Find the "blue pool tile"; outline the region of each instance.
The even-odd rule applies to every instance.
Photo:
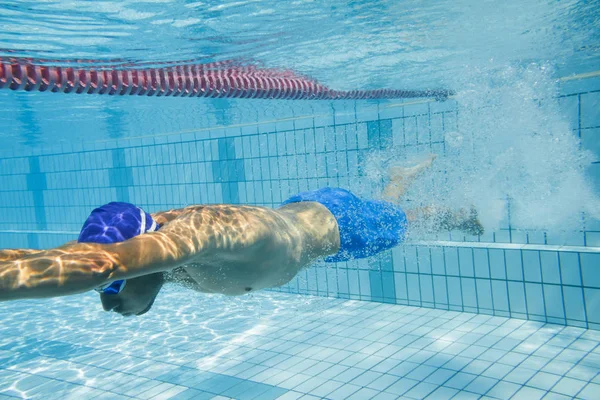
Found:
[[[578,393],[580,392],[582,388],[586,385],[586,382],[580,380],[567,377],[562,377],[555,386],[553,386],[551,390],[556,393],[561,394],[568,396],[574,397]]]
[[[584,290],[586,310],[586,315],[589,322],[594,323],[600,323],[600,289],[585,288]]]
[[[406,268],[404,256],[405,255],[404,248],[405,247],[400,246],[392,249],[392,251],[393,267],[395,272],[406,272]]]
[[[574,285],[578,286],[581,285],[580,267],[579,262],[579,258],[577,253],[560,253],[559,260],[560,258],[560,265],[562,281],[563,284]]]
[[[348,400],[355,400],[370,399],[379,394],[380,392],[379,391],[367,388],[363,388],[361,389],[360,389],[349,397],[348,396]]]
[[[27,375],[15,381],[14,384],[15,389],[20,390],[18,391],[26,392],[36,387],[46,384],[52,380],[43,376],[33,375]]]
[[[370,282],[363,282],[359,282],[359,275],[357,270],[353,269],[349,269],[347,272],[348,285],[348,289],[350,294],[356,294],[360,293],[361,283],[366,287],[364,288],[370,287]],[[378,283],[381,288],[381,277]]]
[[[554,359],[544,366],[543,371],[553,373],[557,375],[564,375],[568,371],[575,365],[572,363],[566,362]]]
[[[402,396],[403,395],[419,383],[418,381],[406,378],[402,378],[387,388],[386,391],[390,393],[394,394],[398,396]]]
[[[587,353],[583,351],[577,350],[570,348],[564,350],[557,356],[557,360],[563,361],[575,364],[582,360]],[[578,377],[578,374],[582,372],[575,367],[570,370],[568,374],[573,377]],[[584,373],[588,371],[583,371]]]
[[[446,278],[442,276],[433,276],[434,296],[434,300],[437,305],[448,305],[448,298],[447,285]]]
[[[442,385],[457,373],[453,370],[442,368],[438,368],[433,373],[426,377],[424,381],[430,383],[438,385]]]
[[[431,264],[431,269],[432,267],[431,273],[439,275],[445,275],[445,269],[444,252],[443,248],[430,248]]]
[[[372,298],[376,298],[382,301],[383,299],[383,280],[382,271],[370,270],[368,273],[368,278],[366,282],[361,282],[361,289],[364,285],[365,288],[368,287],[370,288],[370,294]]]
[[[198,383],[194,387],[198,389],[217,394],[220,394],[232,387],[238,384],[242,381],[241,379],[224,375],[220,375]]]
[[[451,370],[458,371],[459,371],[472,361],[472,359],[470,358],[460,356],[456,356],[448,361],[447,363],[443,365],[443,367]],[[462,353],[462,349],[463,350],[468,346],[465,346],[461,348],[460,352]]]
[[[581,95],[581,128],[585,128],[594,127],[600,126],[600,96],[596,93],[587,93]]]
[[[492,286],[492,296],[494,303],[494,307],[496,310],[508,312],[510,309],[508,293],[508,286],[506,281],[500,281],[494,280],[491,282]]]
[[[289,392],[285,389],[277,387],[273,386],[275,387],[272,387],[266,391],[254,397],[253,398],[253,399],[262,400],[272,400],[280,398]]]
[[[597,398],[598,394],[599,392],[600,394],[600,385],[593,383],[589,383],[577,394],[577,398],[580,398],[586,400],[593,400]]]
[[[491,310],[494,308],[492,298],[491,281],[486,279],[476,279],[476,283],[477,303],[478,307]]]
[[[539,316],[543,318],[545,314],[546,310],[545,305],[545,298],[543,293],[541,284],[531,283],[526,283],[525,286],[527,307],[527,311],[530,317],[533,316]]]
[[[157,400],[177,399],[180,393],[181,393],[187,389],[186,387],[182,386],[174,386],[162,391],[159,395],[155,396],[151,398]]]
[[[475,279],[469,278],[461,278],[462,298],[462,302],[465,307],[477,308],[478,304],[477,303],[477,295],[475,283]]]
[[[579,129],[579,120],[580,116],[579,107],[580,107],[579,100],[579,96],[575,95],[576,96],[566,96],[558,98],[558,102],[565,117],[568,120],[570,129]]]
[[[544,372],[539,372],[531,378],[527,383],[527,385],[536,388],[547,391],[555,385],[561,377],[557,375]]]
[[[242,400],[249,400],[257,398],[263,399],[266,397],[271,396],[272,399],[277,392],[279,395],[286,392],[286,389],[274,387],[270,385],[266,385],[261,383],[256,382],[252,382],[246,381],[242,388],[237,387],[242,385],[242,384],[235,386],[231,389],[235,391],[234,395],[229,397],[236,398]],[[266,396],[264,395],[270,391],[270,394]],[[225,392],[224,395],[228,395]],[[275,392],[272,390],[275,389]],[[234,389],[238,388],[237,390]]]
[[[461,371],[463,372],[470,373],[475,375],[479,375],[489,367],[493,364],[491,362],[479,359],[476,359],[473,361]]]
[[[409,247],[404,249],[404,260],[406,272],[415,273],[419,272],[418,260],[418,256],[417,252],[416,247]]]
[[[510,382],[500,381],[492,388],[485,395],[503,400],[507,400],[513,396],[513,394],[517,392],[522,386]]]
[[[526,382],[538,372],[538,371],[523,367],[517,367],[503,379],[509,382],[520,384],[524,384]]]
[[[420,382],[410,390],[403,395],[409,398],[422,399],[427,396],[438,388],[438,386],[430,383],[424,382]]]
[[[428,304],[432,305],[434,301],[434,297],[432,277],[429,275],[420,275],[419,277],[420,293],[421,301]]]
[[[459,271],[461,277],[474,277],[473,249],[458,248],[458,253]]]
[[[564,302],[563,297],[563,293],[560,286],[552,285],[544,285],[544,301],[546,309],[546,315],[557,318],[561,319],[565,319]]]
[[[522,254],[523,259],[524,279],[530,282],[542,282],[540,259],[540,255],[538,251],[523,251]]]
[[[596,353],[591,353],[586,356],[585,356],[581,362],[582,367],[583,366],[588,366],[592,368],[595,368],[600,369],[600,354]]]
[[[566,375],[572,378],[584,380],[588,380],[588,381],[597,376],[598,369],[596,368],[583,365],[575,365],[572,369],[568,371]],[[582,357],[578,357],[578,359],[580,358]]]
[[[435,371],[436,371],[436,368],[430,366],[424,365],[420,365],[420,366],[411,371],[406,377],[412,379],[416,380],[421,381],[431,374]]]
[[[488,261],[488,249],[473,249],[473,254],[475,274],[476,278],[490,278],[490,267]]]
[[[352,383],[361,386],[366,386],[371,383],[377,379],[382,377],[384,375],[383,374],[371,371],[367,371],[360,375],[352,381]]]
[[[548,392],[543,398],[543,400],[567,400],[572,399],[572,397],[552,392]]]
[[[584,305],[584,299],[583,292],[582,288],[578,287],[572,287],[564,286],[563,290],[566,318],[572,320],[581,321],[585,321],[585,317],[586,313]]]
[[[398,376],[393,375],[384,373],[382,376],[376,379],[372,382],[366,385],[366,386],[370,388],[384,390],[400,379]]]
[[[384,301],[391,301],[396,299],[396,295],[394,278],[394,274],[391,272],[382,271],[382,277],[383,293]]]
[[[462,294],[460,286],[461,284],[460,278],[456,277],[447,277],[448,288],[448,292],[449,304],[452,305],[457,306],[462,308],[463,304],[462,303]]]
[[[510,309],[511,313],[516,313],[527,314],[525,296],[525,288],[524,283],[520,282],[508,282],[508,291],[509,295]]]
[[[444,387],[439,387],[429,395],[426,399],[430,399],[432,400],[436,399],[440,400],[444,400],[453,398],[459,391],[455,389]]]
[[[482,376],[479,376],[468,385],[466,386],[464,390],[480,394],[482,395],[488,392],[488,391],[499,381],[495,379]]]
[[[444,384],[444,386],[460,390],[464,389],[468,385],[478,376],[462,372],[459,372],[455,375]]]
[[[408,292],[408,296],[409,304],[414,305],[420,305],[421,301],[420,295],[420,291],[419,276],[416,274],[406,274]]]
[[[344,384],[340,382],[330,381],[328,381],[328,382],[318,387],[311,392],[312,395],[323,397],[343,386]]]
[[[448,248],[444,248],[445,258],[446,274],[452,276],[459,276],[459,269],[458,254],[456,249]]]
[[[528,387],[525,386],[515,393],[511,399],[520,400],[537,400],[542,398],[547,392],[542,390]]]
[[[429,249],[422,249],[416,248],[418,271],[421,274],[431,274],[431,257]]]
[[[334,400],[345,400],[362,388],[356,385],[350,384],[344,384],[335,390],[327,394],[327,398]]]
[[[506,268],[506,275],[507,279],[520,281],[523,280],[523,269],[521,257],[521,252],[516,250],[505,250]]]
[[[214,393],[202,392],[204,391],[189,388],[179,393],[177,393],[177,400],[192,400],[190,399],[197,400],[207,400],[211,399],[215,397]]]
[[[583,285],[587,287],[600,288],[600,268],[598,267],[600,264],[600,254],[586,253],[580,255],[581,263],[581,269]]]
[[[499,363],[495,363],[482,373],[482,376],[490,377],[498,380],[503,378],[512,371],[514,367],[504,364]]]
[[[464,391],[460,391],[452,398],[455,400],[476,400],[482,397],[478,394],[473,393]]]

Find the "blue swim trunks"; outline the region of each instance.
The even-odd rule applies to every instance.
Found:
[[[362,200],[347,190],[338,188],[323,188],[318,190],[299,193],[282,203],[282,205],[296,202],[313,201],[321,203],[333,214],[337,221],[339,227],[341,243],[340,250],[337,254],[325,258],[325,262],[336,262],[368,257],[395,246],[402,242],[405,238],[407,223],[406,215],[400,207],[386,201]]]

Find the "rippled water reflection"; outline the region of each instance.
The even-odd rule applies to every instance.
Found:
[[[597,3],[572,0],[560,2],[511,0],[502,2],[465,0],[411,1],[297,1],[239,0],[213,1],[143,0],[79,2],[54,0],[50,1],[0,1],[0,56],[13,55],[65,60],[77,58],[150,64],[165,61],[242,59],[260,62],[270,67],[290,68],[310,75],[337,89],[362,89],[385,86],[417,88],[443,86],[456,88],[458,75],[463,69],[474,66],[493,68],[511,63],[551,61],[560,66],[585,69],[581,64],[598,55],[599,31],[595,22],[599,12]]]
[[[36,392],[28,392],[29,375],[12,380],[5,374],[19,371],[89,387],[110,390],[115,379],[114,370],[132,373],[143,369],[143,378],[154,378],[178,366],[183,366],[213,371],[224,355],[254,341],[279,321],[289,321],[297,317],[325,313],[341,301],[330,299],[284,295],[266,292],[238,298],[204,295],[167,288],[158,298],[151,312],[139,318],[124,318],[117,314],[103,311],[96,293],[52,299],[0,303],[2,322],[0,329],[1,391],[9,390],[30,396]]]

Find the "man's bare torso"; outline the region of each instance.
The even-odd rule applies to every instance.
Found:
[[[322,205],[315,203],[296,203],[274,210],[261,207],[223,205],[194,206],[172,212],[178,212],[177,218],[161,227],[162,232],[174,229],[188,231],[190,236],[202,242],[212,243],[210,250],[201,252],[187,263],[173,271],[170,276],[172,281],[184,283],[188,287],[202,292],[238,295],[265,288],[280,286],[290,281],[298,271],[319,256],[323,255],[322,236],[333,237],[337,243],[330,246],[328,253],[336,252],[339,247],[339,235],[335,237],[337,226],[334,218]],[[320,220],[321,224],[315,224],[315,220]]]

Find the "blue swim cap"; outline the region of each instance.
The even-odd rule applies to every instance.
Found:
[[[130,239],[140,234],[157,230],[157,225],[150,215],[134,205],[129,203],[119,202],[112,202],[93,210],[85,222],[81,230],[78,240],[81,243],[102,243],[106,244],[120,242]]]
[[[140,234],[157,230],[158,226],[150,215],[134,205],[129,203],[119,202],[112,202],[93,210],[85,222],[81,230],[78,240],[81,243],[102,243],[106,244],[120,242],[130,239]],[[94,289],[100,293],[109,294],[117,294],[125,288],[126,280],[118,280]]]

